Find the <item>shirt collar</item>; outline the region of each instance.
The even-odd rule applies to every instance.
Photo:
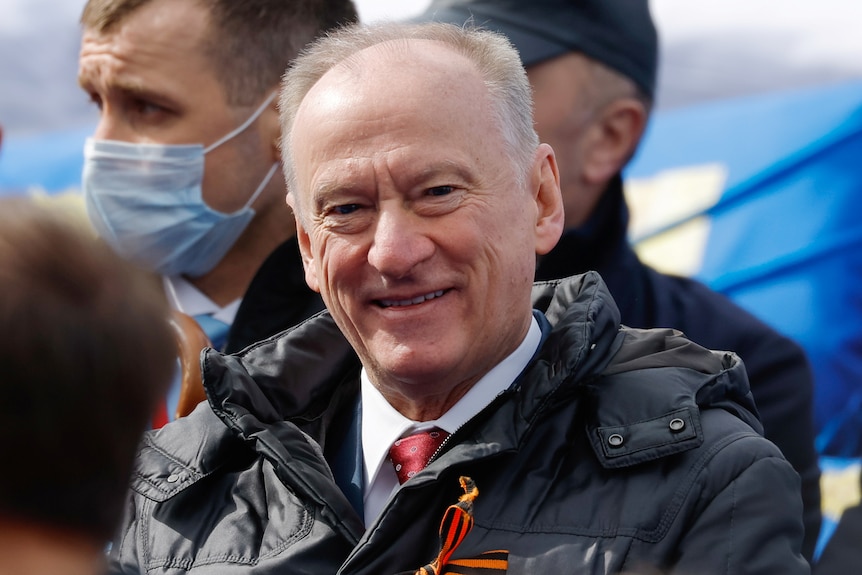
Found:
[[[231,326],[241,302],[241,297],[223,307],[219,306],[187,280],[181,276],[173,276],[171,277],[163,277],[164,288],[172,308],[191,316],[205,314],[210,316]]]

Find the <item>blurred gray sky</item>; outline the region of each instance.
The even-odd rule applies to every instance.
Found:
[[[842,81],[849,78],[862,78],[862,35],[856,31],[862,23],[862,0],[652,0],[652,10],[661,34],[662,54],[657,105],[661,108],[676,107],[705,100],[794,87]],[[88,125],[95,121],[95,112],[76,84],[76,63],[79,40],[78,16],[84,0],[0,0],[0,122],[10,135]],[[408,17],[422,11],[430,0],[356,0],[363,21]]]

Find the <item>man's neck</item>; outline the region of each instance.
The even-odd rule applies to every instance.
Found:
[[[464,400],[472,406],[462,413],[467,413],[476,405],[483,407],[500,392],[508,387],[530,360],[538,347],[542,337],[541,329],[535,317],[531,313],[524,336],[520,338],[514,348],[498,361],[493,362],[487,370],[437,395],[426,394],[419,397],[408,396],[398,392],[399,386],[382,387],[374,383],[375,374],[363,369],[364,385],[368,385],[377,389],[386,403],[407,419],[416,422],[438,421]],[[459,426],[475,413],[455,416],[462,419],[455,427]],[[402,387],[413,390],[421,386],[413,385]]]
[[[425,396],[420,399],[398,395],[391,392],[384,395],[389,404],[409,420],[420,422],[436,420],[446,413],[450,408],[458,403],[473,387],[480,378],[476,378],[462,382],[444,395],[436,396]]]
[[[282,243],[295,234],[295,221],[286,203],[282,209],[271,209],[268,214],[261,214],[251,222],[246,230],[231,249],[213,270],[202,276],[186,279],[217,305],[224,306],[242,297],[245,293],[258,270],[269,255]]]

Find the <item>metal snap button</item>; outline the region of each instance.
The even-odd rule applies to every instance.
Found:
[[[177,474],[172,474],[167,477],[167,482],[172,483],[173,483],[177,482],[180,478],[181,477]]]
[[[684,429],[685,425],[685,421],[679,418],[673,418],[669,423],[669,427],[671,431],[678,432]]]
[[[624,439],[622,435],[618,434],[613,434],[608,437],[608,443],[613,447],[619,447],[624,443]]]

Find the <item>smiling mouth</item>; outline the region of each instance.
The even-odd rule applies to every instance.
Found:
[[[400,307],[422,304],[427,301],[435,299],[441,296],[445,293],[445,290],[439,290],[427,294],[418,296],[410,299],[400,300],[391,300],[387,299],[383,300],[378,300],[377,303],[381,308]]]

